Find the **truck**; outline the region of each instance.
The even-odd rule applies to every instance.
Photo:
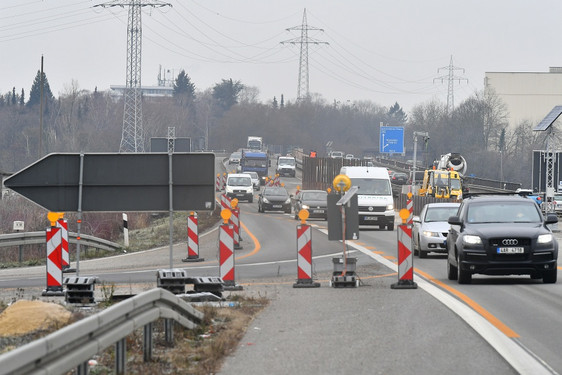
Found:
[[[263,138],[258,136],[248,136],[247,141],[247,148],[251,150],[263,151]]]
[[[239,168],[240,173],[249,172],[253,171],[257,173],[260,179],[260,184],[265,186],[265,181],[268,176],[268,169],[271,163],[268,155],[266,152],[254,150],[248,150],[244,149],[241,156]]]
[[[295,177],[296,173],[296,161],[295,157],[291,156],[279,156],[277,160],[277,164],[276,173],[280,175],[288,175],[292,177]]]
[[[351,185],[359,187],[358,194],[358,205],[359,225],[376,225],[381,229],[394,230],[395,215],[393,198],[391,184],[387,168],[381,167],[349,166],[345,166],[340,169],[340,173],[349,177],[351,181]]]
[[[443,198],[447,199],[452,198],[459,200],[462,199],[462,190],[461,175],[456,170],[429,169],[424,172],[422,184],[418,192],[419,196],[431,196],[437,198]]]

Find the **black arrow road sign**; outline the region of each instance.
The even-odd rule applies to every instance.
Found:
[[[161,211],[201,211],[213,210],[215,203],[215,156],[211,153],[174,153],[170,156],[166,153],[129,154],[111,153],[79,154],[68,154],[50,154],[27,167],[5,180],[5,186],[17,192],[30,200],[51,211],[70,212],[79,210],[79,198],[80,176],[82,172],[82,193],[81,212]],[[170,208],[170,185],[172,185],[172,208]],[[83,167],[81,168],[81,157],[83,157]],[[172,170],[171,180],[169,174]]]

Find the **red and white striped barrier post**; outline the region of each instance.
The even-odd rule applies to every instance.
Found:
[[[227,172],[223,173],[222,184],[222,190],[224,190],[226,185],[227,179],[227,173],[225,173]]]
[[[412,193],[410,192],[408,192],[407,197],[407,209],[409,213],[408,219],[407,220],[407,224],[412,225],[413,225],[413,206]]]
[[[216,192],[222,191],[221,190],[221,179],[220,174],[217,174],[216,179]]]
[[[62,264],[62,236],[61,229],[55,226],[58,219],[58,214],[53,212],[49,212],[48,217],[51,222],[51,227],[46,229],[46,245],[47,249],[46,270],[46,279],[47,287],[42,293],[43,296],[60,296],[64,295],[62,284],[63,279]]]
[[[69,269],[70,267],[69,245],[68,238],[68,222],[65,218],[60,217],[57,222],[56,226],[61,229],[61,238],[62,260],[62,267],[63,271]]]
[[[199,257],[199,247],[198,224],[198,218],[196,212],[191,212],[188,218],[187,227],[187,247],[188,253],[187,258],[182,259],[183,262],[197,262],[205,260]]]
[[[222,209],[231,209],[231,198],[229,198],[226,194],[222,194],[221,197],[221,203]]]
[[[399,214],[402,219],[402,224],[398,226],[397,232],[398,246],[398,282],[391,285],[391,289],[416,289],[417,285],[413,280],[413,264],[412,241],[412,229],[411,225],[405,223],[409,215],[409,211],[406,209],[402,209]]]
[[[297,225],[297,282],[293,284],[293,288],[303,288],[320,287],[320,283],[314,282],[312,278],[312,252],[311,231],[311,227],[305,222],[309,214],[307,210],[302,210],[298,213],[301,220],[301,224]]]
[[[219,226],[219,276],[224,281],[224,290],[242,290],[241,286],[236,284],[235,279],[235,268],[234,245],[234,229],[232,225],[227,223],[231,215],[231,211],[226,209],[221,211],[221,216],[223,219],[224,223]]]
[[[232,215],[230,221],[232,223],[234,231],[234,249],[238,250],[243,248],[240,242],[241,242],[240,229],[240,208],[237,206],[232,208]]]

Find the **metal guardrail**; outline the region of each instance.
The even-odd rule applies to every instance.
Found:
[[[43,244],[46,243],[45,231],[37,231],[35,232],[20,232],[0,235],[0,247],[16,246],[21,245]],[[92,247],[104,250],[111,251],[119,250],[122,246],[119,244],[106,240],[92,236],[82,234],[80,237],[80,242],[81,246]],[[73,244],[77,244],[77,233],[69,232],[69,242]]]
[[[188,329],[195,329],[205,315],[194,308],[188,303],[166,290],[157,288],[143,293],[112,306],[102,311],[63,328],[49,335],[6,353],[0,356],[0,371],[4,374],[63,374],[77,367],[77,373],[87,373],[88,360],[111,345],[116,343],[116,355],[126,355],[126,351],[123,346],[119,351],[118,345],[124,345],[123,339],[137,329],[149,326],[155,321],[161,318],[172,319]],[[145,329],[145,351],[147,341],[152,342],[152,330]],[[124,358],[116,358],[116,364],[120,361],[125,364]]]

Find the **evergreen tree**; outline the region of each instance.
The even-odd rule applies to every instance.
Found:
[[[17,101],[15,89],[15,87],[13,87],[11,101],[11,105],[15,105]]]
[[[234,105],[238,103],[238,96],[240,92],[245,86],[239,81],[234,82],[232,79],[227,80],[223,79],[222,83],[214,85],[212,96],[216,100],[219,107],[226,111],[230,109]]]
[[[272,104],[273,108],[276,109],[278,108],[278,103],[276,97],[274,96]]]
[[[285,105],[284,102],[284,96],[282,93],[281,97],[280,108],[283,109]]]
[[[181,106],[190,106],[193,104],[195,97],[195,85],[191,81],[190,77],[186,74],[184,70],[181,70],[176,79],[173,86],[174,90],[173,95]]]
[[[29,95],[29,99],[26,105],[30,107],[40,104],[41,91],[41,72],[38,70],[37,74],[32,85]],[[43,94],[45,101],[44,103],[49,103],[53,101],[54,97],[51,91],[45,72],[42,73],[43,78]]]
[[[391,125],[404,125],[407,121],[407,116],[403,110],[397,102],[394,102],[396,103],[392,106],[391,106],[387,114],[389,123]]]
[[[22,87],[21,94],[21,95],[19,99],[19,105],[22,106],[25,104],[25,97],[24,90]]]

